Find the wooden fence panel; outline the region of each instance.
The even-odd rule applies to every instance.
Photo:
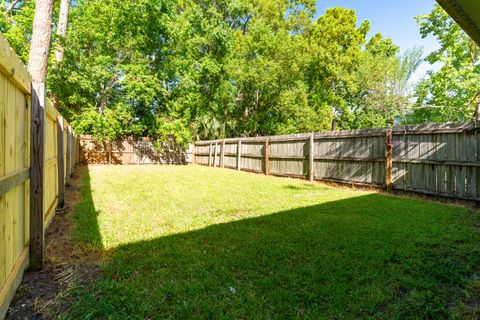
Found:
[[[237,164],[237,150],[238,144],[239,143],[236,142],[232,143],[225,143],[225,167],[228,168],[235,169]]]
[[[242,142],[241,149],[241,166],[242,170],[254,172],[260,172],[258,173],[264,172],[264,163],[263,159],[264,149],[264,142]]]
[[[0,284],[1,288],[0,295],[0,317],[4,316],[9,303],[18,284],[28,261],[29,204],[28,200],[30,195],[28,176],[29,158],[29,104],[27,96],[30,92],[25,88],[17,84],[22,81],[2,72],[0,76]],[[0,53],[11,55],[7,58],[14,60],[15,58],[10,51],[6,51],[4,38],[0,38]],[[0,64],[4,63],[5,55],[0,60]],[[14,63],[19,67],[20,63]],[[21,68],[19,74],[23,73]]]
[[[195,159],[196,163],[203,165],[208,165],[210,145],[197,145],[194,147]]]
[[[383,187],[396,190],[480,201],[480,126],[472,122],[464,123],[432,124],[397,127],[390,129],[369,129],[318,133],[314,134],[312,155],[310,155],[310,134],[301,134],[248,138],[238,138],[209,141],[202,141],[195,143],[195,163],[204,165],[213,164],[215,151],[210,155],[210,146],[225,144],[225,162],[227,168],[236,168],[239,159],[241,170],[265,173],[265,146],[269,146],[268,160],[269,166],[269,174],[312,179],[309,168],[313,167],[313,179],[346,183]],[[391,160],[387,162],[387,133],[391,149],[388,154]],[[387,163],[392,175],[387,175]]]
[[[47,112],[45,116],[44,131],[39,131],[35,136],[39,138],[45,150],[44,157],[36,157],[36,153],[31,153],[33,133],[31,129],[33,124],[37,128],[42,128],[31,119],[32,101],[32,87],[31,78],[27,70],[10,47],[4,37],[0,33],[0,318],[5,317],[10,302],[22,278],[24,270],[30,262],[29,251],[38,248],[33,245],[37,230],[31,229],[31,212],[38,212],[39,216],[43,213],[44,219],[39,219],[41,233],[48,223],[47,219],[51,219],[55,210],[58,197],[57,142],[57,112],[50,102],[47,105]],[[39,193],[32,193],[35,199],[40,199],[39,204],[31,201],[31,188],[35,187],[31,181],[31,159],[38,164],[45,164],[45,174],[36,176],[41,179],[34,191]],[[37,120],[44,117],[41,109]],[[35,253],[35,257],[44,255]],[[41,204],[43,198],[46,205]],[[43,246],[37,247],[43,250]]]
[[[47,102],[45,122],[45,141],[44,146],[45,150],[44,159],[44,216],[45,223],[44,224],[44,229],[46,229],[52,220],[58,201],[58,184],[57,186],[58,178],[58,171],[57,136],[57,130],[58,112],[48,100]]]
[[[315,167],[315,178],[322,180],[329,180],[350,183],[378,185],[381,186],[385,184],[385,136],[379,136],[375,131],[376,136],[355,136],[356,132],[353,132],[351,136],[340,135],[336,137],[331,134],[325,137],[317,136],[315,144],[314,152],[316,160]]]
[[[135,139],[131,138],[111,142],[100,142],[89,136],[73,137],[76,148],[73,151],[73,159],[89,164],[106,164],[129,165],[169,164],[184,164],[188,162],[194,150],[183,151],[181,147],[174,144],[170,146],[165,147],[163,152],[157,152],[153,142],[146,138]],[[204,152],[210,152],[202,149],[199,155],[197,150],[198,161],[202,161],[205,156],[208,160],[208,155],[200,155]],[[217,146],[217,153],[221,149]]]
[[[29,189],[28,176],[29,158],[29,104],[27,95],[31,94],[28,82],[28,74],[4,39],[0,36],[0,184],[0,317],[4,317],[9,303],[20,280],[24,269],[28,263],[28,237],[29,211],[28,207]],[[10,74],[11,68],[18,68],[17,76]]]
[[[462,199],[479,199],[477,188],[477,178],[479,167],[477,160],[478,152],[478,128],[475,123],[458,123],[456,124],[433,124],[418,126],[409,126],[395,129],[394,142],[394,185],[396,189],[440,196],[444,196]]]
[[[66,120],[63,120],[63,133],[64,141],[63,139],[64,151],[64,155],[63,153],[64,161],[64,179],[65,183],[68,179],[67,178],[67,153],[68,155],[67,140],[68,139],[67,132],[68,124]]]
[[[270,173],[274,175],[280,175],[303,176],[308,174],[308,164],[309,148],[307,140],[289,141],[279,141],[273,140],[269,143],[270,147]]]
[[[433,155],[432,160],[439,163],[446,160],[447,149],[446,134],[439,134],[435,136],[435,150]],[[435,175],[436,185],[435,192],[441,194],[447,193],[446,180],[448,170],[448,166],[441,164],[435,166]]]
[[[218,162],[220,152],[219,151],[219,146],[218,142],[215,142],[212,146],[212,166],[214,167],[218,167],[219,165],[219,160]]]

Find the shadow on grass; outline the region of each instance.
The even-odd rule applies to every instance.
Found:
[[[77,241],[88,251],[99,251],[103,250],[103,245],[97,218],[99,213],[95,207],[91,187],[91,179],[88,168],[87,166],[78,168],[79,173],[81,176],[81,202],[76,206],[74,215],[75,225],[72,235],[73,239]]]
[[[456,312],[461,312],[460,301],[465,298],[467,286],[472,277],[480,271],[480,241],[477,229],[463,218],[474,213],[431,214],[439,205],[418,201],[371,194],[354,198],[280,212],[266,216],[210,226],[200,230],[120,246],[106,253],[109,258],[103,268],[103,276],[91,286],[76,288],[75,303],[70,311],[71,318],[147,318],[154,319],[173,318],[280,319],[303,318],[449,318]],[[96,211],[89,185],[88,172],[84,179],[83,192],[84,200],[76,213],[77,229],[75,237],[92,249],[102,250]]]
[[[285,189],[296,190],[308,190],[316,188],[318,188],[318,186],[310,183],[311,184],[303,183],[305,184],[297,185],[288,185],[284,187]]]

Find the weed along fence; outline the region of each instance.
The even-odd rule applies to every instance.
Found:
[[[32,89],[31,78],[27,71],[2,35],[0,35],[0,288],[0,318],[5,317],[8,306],[21,280],[24,271],[29,265],[35,268],[41,267],[43,259],[44,242],[44,233],[54,214],[56,207],[63,202],[65,184],[72,172],[78,157],[76,138],[71,129],[50,102],[39,100],[37,93]]]
[[[399,190],[460,199],[480,201],[480,125],[473,123],[435,124],[395,127],[391,129],[371,129],[305,134],[264,137],[228,139],[196,142],[194,149],[194,163],[203,165],[249,171],[274,175],[361,185],[381,187],[391,190]]]

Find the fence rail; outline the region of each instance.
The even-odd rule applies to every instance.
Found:
[[[398,190],[468,200],[480,201],[480,125],[474,122],[469,123],[431,124],[394,127],[390,129],[370,129],[263,137],[226,139],[196,142],[194,147],[193,162],[197,164],[275,175],[352,184],[381,187],[390,190]]]
[[[65,182],[71,174],[78,157],[75,151],[76,138],[71,129],[50,102],[39,99],[38,88],[34,91],[30,75],[2,35],[0,33],[0,289],[0,319],[5,317],[9,304],[22,278],[24,270],[33,263],[41,264],[43,259],[44,239],[44,232],[54,215],[55,210],[63,201]]]

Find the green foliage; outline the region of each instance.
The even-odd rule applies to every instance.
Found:
[[[10,43],[12,47],[23,62],[27,64],[28,60],[34,13],[34,1],[19,1],[8,13],[7,10],[12,2],[11,0],[0,0],[0,31]]]
[[[192,141],[191,131],[190,131],[188,126],[183,119],[174,119],[156,118],[157,124],[155,127],[156,131],[151,134],[157,138],[156,148],[160,150],[171,145],[173,142],[186,150],[188,143]]]
[[[62,64],[53,64],[49,79],[49,88],[59,101],[59,109],[69,116],[79,133],[91,133],[100,138],[116,139],[126,135],[147,136],[155,133],[156,109],[160,108],[168,92],[164,86],[165,72],[162,60],[168,39],[168,26],[172,8],[172,3],[168,1],[95,1],[79,0],[72,11],[68,35],[65,44],[65,58]]]
[[[192,139],[210,139],[237,136],[271,135],[277,134],[390,125],[399,117],[410,101],[403,81],[409,77],[396,47],[391,40],[378,35],[369,40],[366,36],[369,29],[368,20],[358,23],[354,10],[339,8],[329,9],[315,20],[315,0],[181,0],[78,0],[73,3],[66,39],[59,39],[66,50],[63,63],[57,63],[52,53],[47,86],[58,107],[79,133],[89,133],[100,139],[112,140],[126,136],[148,136],[159,141],[158,145],[172,140],[184,145]],[[0,20],[0,27],[25,60],[33,13],[33,0],[20,0],[14,10]],[[6,9],[8,1],[1,4]]]
[[[112,141],[118,138],[118,137],[131,135],[137,133],[137,135],[141,134],[141,130],[135,131],[136,127],[125,127],[125,123],[132,123],[131,114],[126,109],[119,106],[115,109],[106,108],[102,112],[102,114],[98,113],[95,109],[84,110],[80,116],[73,116],[72,126],[75,126],[75,131],[79,134],[91,134],[100,140]]]
[[[418,104],[417,109],[410,117],[409,122],[426,122],[430,121],[439,122],[469,120],[473,116],[478,99],[477,95],[480,87],[480,49],[471,39],[440,6],[436,5],[435,9],[429,14],[417,17],[421,32],[423,37],[430,35],[434,36],[440,44],[440,48],[429,55],[426,60],[432,64],[441,63],[440,71],[429,73],[429,77],[418,86],[417,93]]]
[[[356,105],[354,109],[355,119],[353,123],[354,128],[384,127],[391,126],[404,120],[409,113],[415,101],[412,92],[410,82],[410,77],[422,61],[422,50],[418,48],[407,51],[400,57],[397,53],[399,48],[391,43],[389,39],[380,38],[376,35],[367,46],[367,51],[363,53],[362,63],[357,70],[357,83],[360,93],[355,99]]]

